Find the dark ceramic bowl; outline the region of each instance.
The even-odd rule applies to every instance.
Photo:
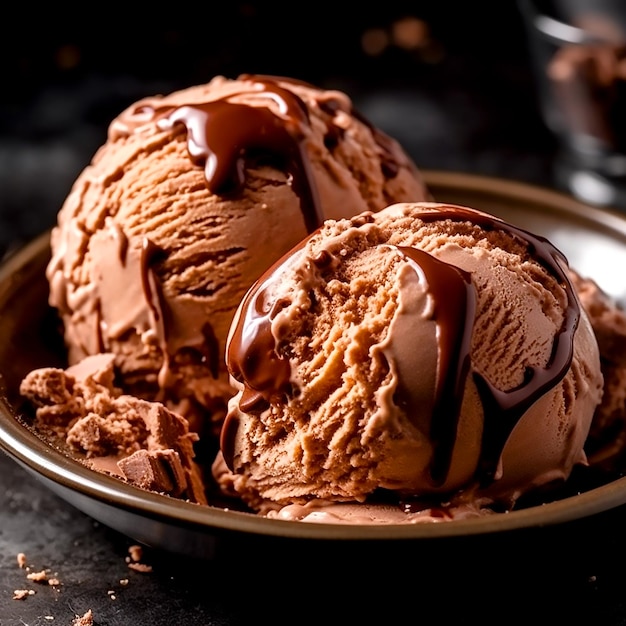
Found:
[[[336,540],[357,542],[398,540],[423,541],[495,535],[507,531],[550,527],[604,512],[626,503],[626,478],[620,478],[560,500],[503,514],[444,523],[405,525],[351,525],[308,523],[267,519],[250,514],[193,504],[142,490],[91,470],[64,455],[29,430],[21,419],[23,413],[18,388],[22,377],[33,368],[63,363],[63,352],[54,317],[47,304],[47,286],[44,271],[49,255],[48,235],[44,234],[6,260],[0,269],[0,448],[59,496],[88,515],[142,543],[186,555],[205,556],[213,554],[218,538],[227,534],[230,538],[263,537],[284,540]],[[559,193],[514,182],[463,174],[427,172],[426,179],[434,196],[440,201],[462,204],[493,213],[517,225],[547,237],[566,253],[573,268],[596,279],[603,289],[622,302],[626,302],[626,218],[615,213],[592,208]]]

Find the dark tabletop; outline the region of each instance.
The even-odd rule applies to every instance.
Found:
[[[288,75],[348,91],[363,114],[400,140],[422,168],[470,172],[552,186],[555,146],[539,115],[521,22],[513,2],[438,2],[387,3],[387,9],[350,15],[335,6],[305,18],[290,5],[273,4],[272,14],[251,1],[195,16],[188,7],[170,5],[134,21],[122,8],[112,17],[90,15],[90,27],[73,25],[51,9],[37,9],[41,25],[34,43],[29,5],[17,9],[17,19],[3,22],[0,40],[4,71],[0,115],[0,248],[16,247],[49,227],[73,180],[105,137],[107,121],[138,97],[206,81],[216,73],[232,76],[245,72]],[[266,623],[505,624],[529,623],[626,624],[626,509],[622,508],[564,525],[470,540],[444,540],[431,543],[313,543],[249,537],[226,541],[214,559],[197,561],[144,546],[140,562],[150,568],[143,572],[128,567],[129,548],[136,542],[99,524],[51,493],[10,459],[0,454],[0,626],[67,625],[91,608],[96,625],[225,625]],[[430,29],[428,38],[404,47],[394,35],[393,24],[406,14],[423,19]],[[378,53],[363,53],[363,43],[378,33],[389,39]],[[27,574],[46,570],[46,581],[29,580]],[[22,600],[13,599],[15,590],[34,590]],[[17,554],[26,555],[28,569],[18,566]]]

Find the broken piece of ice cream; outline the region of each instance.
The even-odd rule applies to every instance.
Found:
[[[94,469],[112,474],[142,488],[203,504],[207,503],[201,469],[195,462],[194,444],[199,436],[189,430],[187,420],[169,410],[162,403],[146,401],[124,393],[114,385],[114,354],[100,354],[87,358],[66,370],[55,368],[41,368],[28,373],[21,383],[20,392],[36,406],[35,428],[41,433],[47,433],[52,440],[62,442],[73,456],[83,459],[86,464]]]

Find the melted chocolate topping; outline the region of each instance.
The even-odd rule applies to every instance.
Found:
[[[280,302],[271,302],[266,296],[272,285],[282,279],[282,273],[273,271],[280,266],[279,261],[263,274],[246,295],[241,306],[241,315],[234,325],[232,337],[227,347],[226,361],[230,374],[245,387],[239,402],[239,409],[245,412],[260,413],[268,407],[274,397],[282,395],[290,389],[291,368],[288,360],[279,355],[276,350],[276,342],[271,330],[272,319],[281,306]],[[303,244],[293,254],[301,254]]]
[[[490,482],[496,470],[499,458],[506,442],[516,424],[530,406],[563,379],[570,367],[573,356],[574,335],[580,318],[580,307],[571,281],[558,260],[566,263],[565,256],[546,239],[482,213],[476,213],[462,207],[448,206],[420,214],[421,221],[429,222],[449,219],[455,221],[471,221],[486,231],[499,230],[504,231],[527,247],[534,260],[545,268],[565,290],[567,303],[562,324],[555,337],[550,357],[545,367],[528,367],[522,383],[518,387],[505,391],[499,389],[478,372],[473,372],[473,377],[478,389],[484,409],[484,424],[481,457],[480,477],[484,483]],[[454,348],[452,342],[447,342],[449,347]]]
[[[505,444],[513,429],[526,410],[548,390],[558,384],[569,370],[573,355],[573,339],[580,315],[579,305],[571,281],[558,260],[565,262],[563,255],[546,239],[487,215],[456,206],[445,206],[420,213],[419,218],[424,222],[449,220],[472,222],[486,231],[503,230],[527,248],[535,261],[542,265],[564,288],[567,301],[563,322],[555,337],[550,358],[545,367],[529,367],[522,384],[507,391],[500,390],[478,372],[472,373],[483,404],[485,417],[479,478],[486,483],[492,479]],[[434,315],[438,330],[438,369],[431,429],[434,457],[430,470],[433,481],[443,483],[448,474],[466,379],[471,369],[470,355],[471,333],[475,318],[476,298],[469,274],[418,249],[402,246],[399,251],[427,280],[429,292],[434,300]],[[233,377],[245,386],[239,405],[241,411],[255,413],[265,410],[275,397],[289,390],[290,366],[289,361],[278,354],[271,328],[274,306],[266,296],[273,282],[281,279],[276,265],[264,274],[246,296],[228,348],[227,365]],[[226,462],[232,468],[233,444],[237,421],[234,417],[225,421],[221,443]],[[294,254],[303,254],[304,241]],[[411,393],[406,388],[398,393]]]
[[[241,75],[238,80],[249,82],[249,87],[243,82],[240,91],[213,101],[179,106],[153,106],[144,102],[137,105],[124,122],[131,132],[134,124],[140,125],[152,118],[162,130],[180,124],[186,128],[188,152],[193,161],[204,165],[207,187],[213,194],[226,195],[239,193],[244,183],[244,170],[247,159],[259,159],[259,163],[270,161],[288,173],[293,190],[301,200],[303,216],[308,232],[313,232],[324,220],[318,191],[307,150],[307,138],[310,133],[310,121],[307,106],[296,93],[280,85],[278,81],[311,87],[306,83],[291,79],[257,75]],[[347,113],[356,117],[371,129],[383,155],[383,171],[386,177],[394,177],[398,173],[397,154],[393,153],[391,142],[380,132],[351,109]],[[344,130],[331,123],[334,113],[346,105],[330,96],[320,103],[320,108],[330,116],[326,140],[327,148],[336,145],[342,136]],[[232,101],[236,96],[252,96],[259,102],[268,103],[261,106]]]
[[[434,302],[433,316],[437,325],[438,352],[436,386],[434,397],[434,408],[430,426],[430,438],[435,454],[430,468],[431,478],[436,483],[443,483],[446,479],[456,436],[466,378],[470,368],[470,357],[471,339],[476,309],[476,294],[469,273],[455,266],[442,261],[420,249],[408,247],[398,247],[400,251],[419,275],[423,274],[430,294]],[[411,389],[398,389],[396,393],[411,395]]]
[[[142,286],[144,293],[145,299],[149,306],[154,318],[157,323],[163,323],[159,295],[154,289],[153,281],[150,275],[151,267],[155,260],[161,250],[155,243],[145,236],[142,241],[141,259]]]

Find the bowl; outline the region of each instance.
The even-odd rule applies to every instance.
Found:
[[[253,514],[200,505],[145,491],[104,474],[96,472],[68,457],[39,437],[25,424],[23,403],[18,392],[19,384],[26,372],[38,367],[63,365],[63,348],[54,313],[48,306],[45,267],[49,257],[49,233],[45,233],[6,259],[0,268],[0,448],[57,495],[96,520],[141,543],[185,555],[210,556],[214,553],[221,537],[261,537],[285,540],[384,542],[403,540],[415,542],[491,535],[523,529],[543,528],[585,518],[626,504],[626,478],[619,478],[559,500],[506,513],[442,523],[394,525],[358,525],[309,523],[264,518]],[[615,212],[591,207],[559,192],[512,181],[452,172],[425,172],[426,181],[436,200],[470,206],[492,213],[516,225],[547,237],[566,254],[572,267],[582,274],[594,278],[605,291],[621,303],[626,303],[626,283],[619,269],[626,267],[626,218]]]

